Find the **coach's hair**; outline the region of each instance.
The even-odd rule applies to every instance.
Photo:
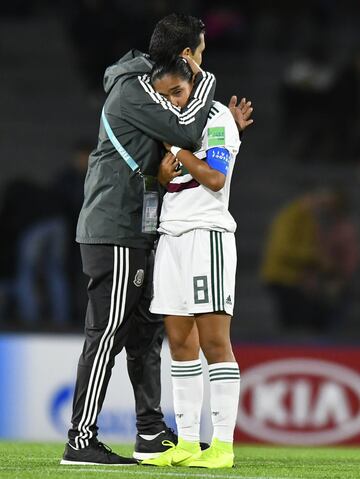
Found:
[[[165,63],[181,53],[188,46],[193,54],[200,43],[200,34],[205,32],[205,26],[201,19],[188,15],[172,13],[159,21],[156,25],[151,38],[149,48],[149,53],[152,60],[157,63]]]
[[[176,57],[168,62],[164,64],[160,64],[156,63],[153,67],[150,75],[152,84],[166,75],[176,75],[182,79],[190,82],[193,76],[193,73],[188,63],[184,58],[180,57]]]

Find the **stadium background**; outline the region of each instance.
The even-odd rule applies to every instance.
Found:
[[[173,11],[189,12],[202,18],[207,26],[204,68],[214,72],[217,78],[217,98],[225,103],[233,93],[253,100],[255,124],[245,135],[232,185],[231,210],[237,222],[238,266],[236,304],[232,335],[242,373],[242,386],[247,395],[239,415],[237,440],[316,444],[316,434],[324,433],[323,438],[335,431],[333,443],[360,441],[359,408],[360,360],[360,282],[358,268],[349,285],[345,313],[333,318],[319,331],[309,327],[293,329],[282,327],[268,291],[262,283],[259,272],[269,223],[279,209],[310,188],[335,186],[347,191],[354,225],[358,227],[360,204],[360,74],[358,65],[354,83],[345,83],[346,74],[358,60],[360,49],[360,7],[357,1],[314,0],[306,2],[266,1],[219,2],[211,1],[131,1],[125,0],[53,2],[14,0],[0,5],[0,98],[1,112],[0,199],[1,221],[0,254],[0,391],[0,438],[62,439],[70,412],[71,388],[80,346],[85,298],[78,254],[71,241],[81,181],[69,175],[69,168],[84,150],[95,145],[102,99],[101,82],[103,69],[132,47],[146,51],[151,30],[158,19]],[[12,295],[13,279],[18,272],[17,260],[22,253],[18,235],[40,221],[65,220],[69,234],[63,241],[66,280],[70,290],[68,322],[58,322],[49,295],[47,277],[43,275],[49,252],[39,242],[39,263],[36,278],[36,292],[41,304],[38,316],[32,323],[22,318]],[[122,387],[127,380],[119,359],[102,422],[106,439],[132,441],[133,433],[131,390]],[[322,81],[313,89],[308,103],[301,97],[299,60],[310,62]],[[164,408],[171,416],[171,395],[164,352]],[[273,412],[255,401],[262,390],[272,397]],[[258,374],[254,380],[252,368],[269,364],[274,377]],[[70,198],[65,213],[54,191]],[[314,410],[324,404],[327,415],[321,417]],[[293,365],[293,371],[278,364],[271,365],[273,360]],[[307,395],[312,398],[305,409],[295,405],[305,403]],[[309,75],[304,81],[311,90],[311,80]],[[14,222],[21,223],[12,229],[8,226]],[[15,199],[7,201],[9,190]],[[203,432],[208,435],[206,417]],[[326,438],[317,443],[329,443]]]

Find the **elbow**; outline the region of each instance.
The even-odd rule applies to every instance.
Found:
[[[210,186],[209,189],[211,189],[213,192],[217,192],[221,190],[223,186],[217,185],[212,185],[214,186]]]
[[[221,190],[224,186],[226,178],[224,174],[220,173],[221,172],[214,171],[209,180],[209,182],[207,186],[211,191],[217,192]]]

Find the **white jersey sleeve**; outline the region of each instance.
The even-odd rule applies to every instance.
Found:
[[[238,130],[235,122],[230,110],[219,102],[214,102],[214,104],[210,110],[207,124],[203,133],[203,144],[206,151],[215,147],[225,148],[234,156],[236,156],[239,150],[240,142]]]

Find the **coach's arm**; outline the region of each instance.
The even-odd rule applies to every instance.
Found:
[[[150,83],[148,75],[143,75],[131,80],[127,81],[123,88],[120,107],[122,118],[154,139],[171,144],[175,144],[182,148],[194,151],[203,132],[214,97],[216,82],[214,74],[202,71],[196,75],[193,89],[187,107],[181,111],[153,89]]]

